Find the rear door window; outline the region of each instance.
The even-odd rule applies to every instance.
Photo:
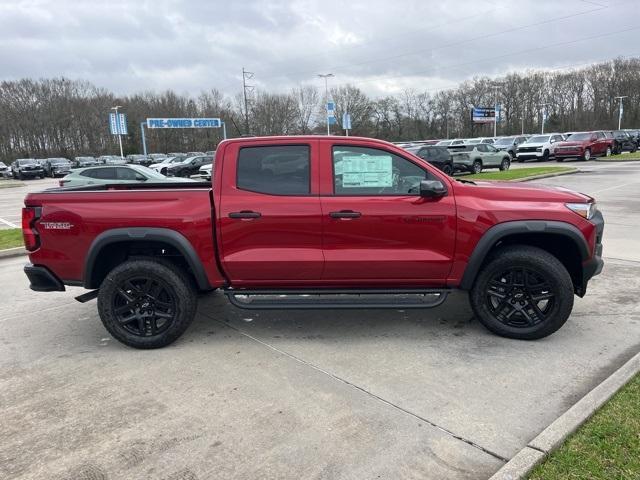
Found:
[[[109,168],[100,168],[96,169],[86,170],[80,174],[86,177],[97,179],[107,180],[111,180],[115,179],[115,169]]]
[[[310,195],[310,147],[306,145],[291,145],[289,146],[266,146],[241,148],[239,153],[237,167],[237,188],[244,190],[273,195]]]

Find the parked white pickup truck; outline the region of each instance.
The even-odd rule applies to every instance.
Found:
[[[557,133],[535,135],[519,145],[516,152],[516,157],[519,163],[530,159],[547,161],[554,156],[556,144],[564,140],[564,135]]]

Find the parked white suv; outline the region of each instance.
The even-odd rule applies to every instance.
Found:
[[[557,133],[547,134],[535,135],[531,137],[526,141],[522,143],[517,147],[516,156],[518,162],[523,162],[530,159],[547,161],[554,156],[556,144],[564,140],[564,135]]]

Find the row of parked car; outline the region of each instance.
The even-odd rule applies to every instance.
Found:
[[[497,168],[507,171],[513,161],[524,162],[529,160],[544,161],[552,159],[559,161],[570,159],[588,160],[598,156],[608,156],[626,151],[635,152],[640,144],[640,130],[617,130],[613,131],[600,131],[553,133],[534,135],[519,135],[503,137],[485,137],[466,139],[429,140],[397,144],[431,163],[449,175],[459,171],[466,171],[479,174],[484,168]]]
[[[9,167],[0,161],[0,177],[13,178],[22,180],[31,178],[62,177],[71,173],[72,169],[85,168],[105,165],[110,166],[126,165],[128,164],[148,167],[164,175],[179,177],[187,177],[199,174],[200,167],[210,165],[215,151],[207,152],[191,152],[183,153],[177,152],[166,154],[157,153],[146,155],[131,154],[124,158],[119,156],[105,155],[97,157],[91,156],[78,156],[72,159],[57,157],[43,159],[27,158],[16,159]],[[209,171],[203,174],[210,179],[210,166]]]

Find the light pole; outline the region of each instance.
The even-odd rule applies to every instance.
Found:
[[[118,114],[118,109],[123,107],[121,106],[115,106],[110,109],[115,111],[116,123],[117,126],[119,121]],[[120,133],[118,133],[118,137],[120,150],[120,155],[122,159],[123,157],[123,149],[122,144],[121,137]],[[119,132],[119,127],[118,130]]]
[[[546,119],[546,107],[552,104],[548,103],[544,103],[542,104],[537,105],[542,108],[542,117],[541,134],[544,134],[544,127]]]
[[[617,96],[613,98],[620,100],[619,101],[619,113],[618,126],[618,130],[622,129],[621,128],[621,121],[623,113],[623,99],[628,97],[626,96]]]
[[[326,117],[327,135],[330,135],[329,111],[328,106],[329,97],[328,90],[328,78],[333,77],[334,77],[334,74],[330,73],[326,73],[328,74],[318,74],[318,77],[323,78],[325,82],[325,103]]]
[[[497,136],[497,132],[498,110],[498,105],[497,101],[498,87],[502,86],[502,84],[496,83],[497,84],[493,84],[494,92],[494,129],[493,136],[495,137]]]

